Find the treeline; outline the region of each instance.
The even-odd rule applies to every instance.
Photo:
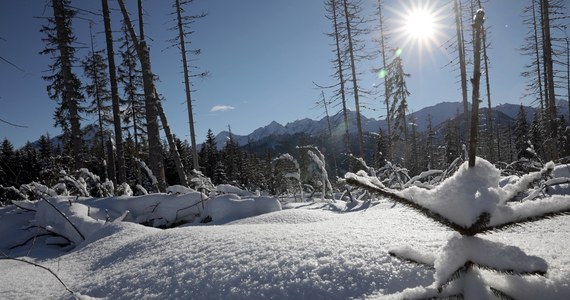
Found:
[[[282,175],[292,167],[280,162],[274,162],[270,150],[262,159],[240,146],[230,138],[226,142],[224,148],[218,149],[214,134],[209,130],[206,139],[198,153],[198,157],[201,173],[210,178],[213,184],[231,184],[252,191],[267,191],[273,194],[279,194],[285,192],[288,184],[286,178]],[[44,135],[34,144],[29,142],[20,149],[15,149],[12,143],[5,138],[0,145],[0,199],[5,200],[3,196],[8,191],[4,188],[13,187],[17,189],[22,185],[37,182],[52,188],[59,183],[65,182],[65,176],[73,176],[77,171],[73,166],[73,158],[64,151],[57,139],[51,139],[48,135]],[[128,135],[124,142],[125,149],[126,183],[133,187],[140,185],[150,192],[156,191],[151,179],[142,163],[148,159],[148,143],[143,139],[138,149],[132,136]],[[99,144],[95,141],[91,147],[87,146],[83,148],[82,155],[84,159],[83,167],[100,178],[101,183],[109,179],[106,162],[100,158],[101,149]],[[180,180],[175,161],[167,142],[163,140],[161,154],[164,158],[164,176],[168,185],[176,185],[183,184]],[[174,137],[175,145],[185,168],[184,172],[190,176],[196,175],[193,165],[192,147],[187,140],[183,141]],[[304,170],[310,171],[305,160]]]

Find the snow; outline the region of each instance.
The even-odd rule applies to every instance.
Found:
[[[261,196],[257,197],[242,198],[235,194],[228,194],[224,195],[221,195],[208,200],[205,210],[205,215],[210,217],[215,224],[222,224],[231,221],[259,215],[281,210],[281,205],[278,200],[272,197]]]
[[[250,196],[253,194],[249,192],[228,184],[221,184],[217,186],[216,187],[215,191],[219,193],[228,194],[234,194],[240,196]]]
[[[538,201],[526,201],[506,206],[500,206],[492,215],[489,224],[491,226],[504,224],[531,217],[535,217],[556,211],[566,210],[566,211],[570,210],[570,197],[566,196],[554,195],[552,197]]]
[[[433,271],[388,256],[388,250],[406,244],[425,253],[435,253],[444,244],[449,232],[426,219],[400,206],[385,202],[364,210],[338,212],[329,209],[332,205],[323,203],[286,205],[288,209],[237,221],[219,226],[194,226],[162,230],[151,228],[128,222],[111,222],[104,226],[79,248],[70,252],[36,260],[54,270],[73,290],[90,297],[121,299],[145,298],[242,299],[248,298],[305,299],[339,299],[373,297],[386,297],[416,286],[422,291],[433,282]],[[557,287],[548,291],[549,299],[563,299],[570,295],[569,288],[564,289],[562,278],[570,275],[570,259],[565,253],[570,234],[567,226],[570,217],[566,216],[553,220],[547,220],[511,232],[491,235],[491,240],[518,241],[524,251],[542,257],[551,265],[558,266],[549,273],[553,279],[539,279],[549,287]],[[3,271],[5,284],[0,285],[0,292],[13,298],[50,299],[72,299],[59,283],[42,271],[12,262],[0,260],[0,267]],[[11,251],[17,255],[17,250],[26,253],[28,246]],[[544,235],[556,227],[556,236]],[[24,219],[34,214],[29,212],[18,215]],[[0,213],[6,217],[8,208],[0,208]],[[540,290],[546,285],[534,283],[534,287]],[[39,242],[33,247],[41,249]],[[482,274],[487,278],[492,275]]]
[[[538,257],[526,255],[520,248],[512,246],[507,246],[501,243],[493,242],[476,237],[461,236],[457,235],[450,239],[444,247],[440,250],[434,263],[436,270],[434,277],[436,286],[442,285],[448,281],[452,274],[467,262],[472,262],[479,266],[488,267],[492,267],[493,269],[506,271],[511,270],[518,273],[533,273],[537,272],[546,273],[547,269],[547,263],[542,259]]]
[[[173,185],[175,186],[171,186],[167,187],[166,192],[166,193],[171,194],[188,194],[198,192],[188,187],[187,187],[179,185]]]
[[[480,215],[485,212],[492,212],[495,208],[499,200],[498,185],[500,173],[493,165],[486,161],[478,158],[474,167],[470,169],[466,162],[461,166],[454,176],[447,179],[432,190],[427,190],[413,186],[400,192],[402,196],[418,204],[442,215],[457,224],[468,227],[475,223]]]
[[[555,166],[552,172],[553,177],[556,178],[562,178],[560,177],[570,178],[570,164],[565,164],[561,165]]]
[[[25,210],[12,205],[0,208],[0,269],[4,274],[0,292],[3,298],[32,299],[74,299],[49,272],[19,262],[3,259],[7,256],[22,258],[50,268],[80,297],[111,299],[157,298],[162,299],[334,299],[369,298],[396,299],[454,295],[462,291],[466,299],[493,298],[489,285],[519,299],[570,299],[570,257],[567,252],[570,239],[570,216],[566,215],[472,237],[461,236],[403,206],[381,199],[327,202],[282,203],[273,197],[236,194],[230,186],[223,186],[210,197],[188,188],[174,186],[169,189],[170,194],[97,198],[60,196],[34,201],[25,200],[14,202]],[[502,181],[499,171],[486,161],[478,159],[475,168],[460,167],[456,174],[430,190],[410,187],[398,193],[467,227],[481,212],[490,212],[490,226],[570,208],[568,195],[555,195],[544,199],[519,202],[504,202],[506,198],[533,178],[512,178]],[[547,276],[512,276],[476,268],[452,282],[439,295],[437,288],[468,261],[484,267],[517,272],[547,272]],[[377,177],[370,177],[364,171],[347,176],[387,190]],[[389,252],[434,266],[417,265],[391,256]],[[61,236],[38,235],[48,233],[42,227],[57,233]],[[72,241],[64,248],[53,244],[68,243],[61,235]],[[202,225],[207,215],[212,221]],[[158,229],[140,224],[169,228]],[[77,231],[65,219],[76,225]]]
[[[410,260],[427,265],[433,266],[436,258],[433,254],[429,253],[422,253],[414,249],[408,245],[402,245],[398,247],[391,249],[389,252],[397,257]]]

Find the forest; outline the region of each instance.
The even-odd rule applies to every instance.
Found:
[[[330,20],[331,64],[333,85],[323,87],[322,99],[316,103],[326,111],[327,121],[332,107],[341,107],[338,116],[342,116],[336,127],[320,134],[303,138],[303,145],[319,145],[329,163],[327,173],[339,176],[356,168],[351,157],[359,157],[378,170],[389,163],[406,170],[408,179],[430,169],[446,170],[458,157],[466,158],[464,147],[476,139],[477,154],[501,167],[517,171],[519,158],[540,163],[567,157],[570,151],[569,134],[564,116],[569,109],[568,41],[566,8],[563,1],[530,1],[522,14],[523,22],[528,28],[528,39],[521,41],[520,52],[528,57],[528,64],[521,76],[527,79],[526,97],[530,97],[536,106],[530,118],[522,105],[515,120],[509,120],[492,110],[485,25],[481,28],[480,47],[475,46],[475,34],[470,20],[476,9],[484,6],[484,1],[452,1],[444,7],[454,16],[457,35],[446,42],[455,55],[451,64],[458,74],[464,111],[457,111],[456,116],[441,124],[432,124],[429,115],[427,131],[416,130],[414,115],[408,112],[406,78],[411,75],[405,72],[400,51],[391,44],[391,36],[399,32],[394,28],[389,28],[384,19],[385,3],[378,1],[374,18],[364,15],[361,1],[325,1],[326,17]],[[139,36],[123,2],[119,0],[122,16],[122,32],[112,32],[108,2],[101,8],[106,44],[104,49],[94,49],[93,36],[88,54],[84,58],[75,57],[76,38],[73,31],[73,19],[84,12],[67,1],[53,4],[54,15],[41,30],[45,35],[43,54],[52,57],[51,75],[45,75],[49,96],[59,104],[53,119],[63,134],[59,137],[42,136],[36,141],[16,150],[7,138],[2,142],[0,158],[1,187],[14,187],[34,181],[42,182],[50,186],[61,180],[60,171],[70,174],[84,167],[103,179],[109,179],[117,186],[125,182],[133,186],[140,184],[148,190],[153,190],[138,160],[147,164],[158,179],[157,191],[174,184],[187,185],[187,175],[193,170],[199,171],[217,183],[232,183],[248,189],[277,191],[278,185],[272,177],[272,161],[283,149],[254,149],[250,146],[237,144],[230,140],[222,149],[217,149],[213,133],[209,131],[205,142],[196,141],[192,109],[191,80],[208,75],[204,72],[192,73],[196,68],[188,64],[201,50],[189,47],[193,22],[199,22],[206,14],[190,15],[191,1],[174,2],[176,38],[170,40],[181,56],[188,110],[190,141],[182,141],[172,134],[160,103],[161,98],[154,87],[150,61],[146,62],[142,2],[138,3]],[[385,125],[374,132],[362,132],[359,98],[374,94],[385,104]],[[376,71],[384,83],[373,90],[366,90],[358,81],[365,75],[357,69],[361,60],[381,59],[380,67]],[[349,109],[356,111],[356,133],[349,134]],[[475,73],[480,73],[485,100],[473,85]],[[306,154],[296,150],[302,157],[302,173],[307,173]],[[373,54],[365,43],[371,40],[379,51]],[[84,74],[75,74],[76,69],[66,68],[79,63]],[[471,116],[473,109],[479,111],[476,122]],[[480,62],[477,71],[474,62],[476,52]],[[95,123],[79,123],[89,116]],[[311,174],[302,174],[304,179],[309,180]]]
[[[105,47],[96,49],[91,35],[86,57],[79,57],[73,22],[86,13],[77,0],[51,0],[47,6],[53,13],[41,29],[46,47],[40,54],[50,56],[49,74],[44,76],[48,96],[58,104],[52,116],[62,134],[55,137],[46,134],[18,149],[6,137],[0,144],[0,217],[0,266],[9,273],[34,278],[39,282],[58,279],[41,287],[17,287],[17,276],[7,276],[9,285],[0,288],[7,297],[94,298],[258,298],[519,299],[568,299],[569,260],[567,255],[570,202],[570,110],[570,42],[565,0],[528,0],[520,18],[529,35],[518,48],[528,61],[520,76],[526,79],[524,99],[531,99],[532,107],[520,105],[514,118],[495,110],[490,88],[502,80],[490,80],[490,30],[486,24],[486,0],[451,0],[437,10],[453,20],[453,37],[444,43],[452,55],[448,68],[457,74],[457,95],[462,107],[453,117],[435,125],[428,114],[426,130],[419,130],[416,115],[409,111],[406,63],[394,37],[403,31],[417,39],[429,38],[434,23],[425,7],[417,6],[403,29],[392,28],[386,17],[390,1],[374,1],[374,16],[366,15],[362,0],[323,0],[325,16],[329,23],[329,83],[312,82],[322,95],[315,105],[323,110],[328,130],[316,134],[270,135],[267,139],[240,145],[233,137],[230,123],[226,140],[218,141],[210,129],[204,141],[196,141],[193,80],[209,76],[195,65],[201,51],[190,43],[196,22],[208,17],[205,13],[191,14],[193,0],[172,0],[175,38],[170,41],[180,57],[190,140],[180,139],[171,130],[152,66],[160,63],[151,59],[145,33],[143,0],[137,0],[137,10],[129,12],[124,0],[116,0],[121,19],[112,19],[108,0],[101,0],[101,10],[89,15],[101,19],[96,30],[104,33]],[[362,113],[369,98],[381,100],[384,125],[370,132],[364,129]],[[371,71],[382,83],[369,89],[362,82]],[[362,61],[379,61],[375,70],[362,70]],[[29,271],[20,264],[35,266],[50,274]],[[112,31],[111,22],[121,23],[121,32]]]

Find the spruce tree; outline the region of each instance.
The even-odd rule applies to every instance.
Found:
[[[523,155],[528,146],[528,140],[529,128],[528,123],[526,119],[526,112],[523,105],[521,104],[518,111],[516,118],[514,131],[515,149],[518,157],[524,156]]]
[[[203,174],[208,177],[212,179],[214,178],[214,174],[217,166],[218,160],[218,152],[215,137],[212,131],[208,129],[206,140],[202,145],[201,149],[199,153],[200,163],[200,167]]]
[[[124,123],[123,127],[127,133],[132,135],[134,146],[134,154],[138,157],[141,150],[141,143],[144,139],[146,125],[145,118],[145,97],[143,91],[143,85],[142,72],[137,61],[135,46],[128,32],[127,26],[123,22],[122,31],[122,35],[120,41],[119,51],[121,59],[121,63],[118,68],[118,80],[122,86],[123,92],[121,102],[124,108],[122,114]]]
[[[380,52],[382,61],[382,68],[378,71],[378,76],[383,79],[384,89],[384,103],[386,107],[387,136],[390,137],[392,133],[392,120],[389,113],[390,109],[390,95],[389,93],[386,73],[387,73],[388,56],[389,54],[387,50],[388,31],[385,27],[385,22],[383,12],[384,0],[378,0],[377,5],[377,13],[379,24],[378,30],[379,34],[378,40],[380,48]],[[386,158],[391,159],[391,140],[389,137],[387,140],[387,147]]]
[[[539,158],[545,158],[544,153],[544,145],[545,133],[543,125],[543,117],[541,111],[537,110],[534,114],[530,127],[529,132],[529,138],[530,142],[533,147]]]
[[[103,56],[103,50],[95,51],[93,43],[93,38],[91,38],[91,50],[82,62],[83,69],[85,78],[89,81],[84,87],[86,94],[91,100],[85,110],[86,113],[96,116],[98,128],[97,136],[99,143],[99,157],[101,161],[105,160],[104,148],[106,137],[105,133],[109,125],[112,124],[112,109],[110,104],[111,98],[109,87],[109,79],[107,71],[107,65]]]
[[[457,117],[456,119],[447,121],[444,128],[444,133],[445,163],[448,165],[454,161],[454,160],[462,155],[461,150],[461,145],[459,142],[460,139],[459,134],[459,130],[457,122],[458,122]]]
[[[72,70],[73,63],[76,62],[75,55],[75,48],[72,46],[76,39],[72,30],[72,19],[77,12],[71,8],[69,0],[51,0],[54,17],[48,20],[48,25],[44,25],[41,30],[46,36],[43,40],[47,44],[45,49],[39,53],[51,56],[53,63],[49,66],[52,74],[43,77],[46,81],[50,82],[47,88],[50,99],[57,101],[58,105],[54,116],[56,125],[62,128],[66,141],[64,145],[70,152],[74,160],[74,167],[77,169],[82,166],[82,142],[80,124],[80,114],[83,109],[81,105],[83,101],[83,96],[80,91],[81,84],[79,80]]]
[[[16,159],[16,155],[13,144],[5,137],[0,146],[0,167],[3,171],[3,175],[0,181],[0,185],[7,186],[12,186],[16,185],[20,170],[18,166],[18,162]]]
[[[408,157],[408,129],[406,117],[407,109],[408,109],[407,98],[410,94],[407,88],[406,81],[406,77],[411,76],[403,70],[403,63],[400,55],[402,50],[398,49],[394,51],[395,54],[392,60],[388,65],[387,70],[387,80],[388,90],[391,100],[391,105],[389,113],[393,120],[393,138],[395,143],[400,144],[403,150],[403,157],[405,161]]]

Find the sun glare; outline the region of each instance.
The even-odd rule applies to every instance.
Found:
[[[440,45],[446,40],[446,30],[445,19],[449,17],[450,6],[446,5],[442,5],[440,1],[428,0],[409,0],[405,1],[398,1],[392,6],[386,7],[390,13],[393,31],[392,32],[396,42],[400,49],[409,55],[411,54],[418,58],[421,63],[425,54],[432,55],[434,50],[438,49],[444,51]]]
[[[423,8],[415,8],[405,17],[405,30],[408,35],[415,39],[428,39],[432,38],[435,30],[435,18],[430,11]]]

